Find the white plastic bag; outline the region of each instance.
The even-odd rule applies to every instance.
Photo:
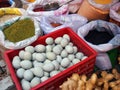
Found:
[[[69,12],[74,13],[76,13],[80,7],[81,4],[83,0],[74,0],[68,4],[68,6]]]
[[[44,5],[48,3],[47,0],[38,0],[33,3],[31,5],[30,3],[27,9],[27,13],[29,16],[33,16],[37,17],[46,16],[56,15],[57,16],[65,14],[69,13],[68,12],[68,5],[64,5],[57,9],[58,10],[48,11],[44,11],[34,12],[33,9],[34,9],[36,5]]]
[[[92,21],[83,26],[79,28],[77,34],[86,42],[95,50],[99,53],[98,54],[96,61],[96,67],[97,65],[100,69],[104,70],[107,69],[111,69],[112,67],[113,66],[109,64],[111,63],[110,60],[107,55],[106,52],[111,50],[115,48],[120,46],[120,27],[115,24],[108,22],[100,20],[94,20],[96,21]],[[112,32],[114,36],[111,40],[107,43],[96,45],[95,45],[91,43],[86,41],[84,38],[89,32],[89,31],[94,29],[96,28],[100,28],[98,27],[103,27],[107,29],[109,31],[107,32]],[[99,29],[101,31],[105,29]]]
[[[109,10],[111,6],[118,2],[120,1],[118,0],[111,0],[113,1],[109,4],[98,4],[94,2],[96,1],[92,0],[88,0],[89,3],[93,6],[100,9],[105,10]]]
[[[67,27],[71,27],[74,31],[75,32],[77,32],[78,28],[83,25],[87,23],[88,20],[84,17],[76,14],[69,14],[71,15],[67,15],[57,16],[59,17],[56,16],[42,17],[40,21],[39,19],[41,28],[43,30],[45,34],[47,34],[51,32],[55,31],[61,28]],[[53,26],[49,23],[58,23],[62,25],[55,27],[51,27]]]
[[[110,8],[110,15],[109,13],[110,17],[111,18],[119,22],[120,22],[120,14],[117,13],[118,9],[119,11],[120,6],[120,2],[118,3],[117,3]]]
[[[53,2],[58,2],[60,4],[58,5],[63,5],[68,4],[68,8],[69,12],[74,13],[79,9],[80,5],[81,4],[83,0],[48,0],[46,1]]]
[[[35,35],[31,37],[15,43],[8,41],[10,40],[5,40],[5,36],[3,32],[3,30],[4,28],[9,26],[16,21],[20,19],[28,18],[30,17],[15,17],[17,18],[13,18],[7,21],[3,24],[0,25],[0,44],[4,47],[8,49],[19,49],[24,47],[34,42],[39,36],[43,34],[40,28],[38,21],[35,21],[37,20],[30,18],[34,21],[35,31]]]

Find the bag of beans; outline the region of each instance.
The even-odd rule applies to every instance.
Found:
[[[109,21],[114,23],[118,25],[119,27],[120,25],[120,2],[118,3],[117,3],[110,8],[110,14],[109,12],[110,20]]]
[[[51,3],[52,2],[47,2],[47,0],[38,0],[33,3],[31,5],[30,3],[27,9],[27,13],[29,16],[38,17],[45,16],[49,16],[53,15],[57,16],[65,14],[69,13],[68,12],[68,5],[66,5],[60,6],[59,3],[55,2]]]
[[[100,19],[105,20],[109,19],[108,18],[109,12],[110,7],[119,1],[117,0],[83,0],[83,1],[77,13],[80,15],[81,15],[87,18],[89,21],[94,20]]]
[[[40,28],[38,21],[27,16],[25,18],[25,16],[23,17],[16,17],[11,19],[0,25],[0,45],[8,49],[19,49],[24,47],[30,44],[36,40],[37,38],[43,34]]]
[[[110,59],[108,54],[106,53],[109,52],[111,50],[120,46],[120,27],[115,24],[105,21],[101,20],[94,20],[96,21],[92,21],[88,23],[83,26],[81,26],[78,30],[77,34],[82,38],[83,38],[83,40],[89,44],[92,48],[98,52],[98,54],[96,60],[96,66],[101,69],[103,70],[107,69],[111,69],[112,67]]]
[[[76,14],[71,14],[69,15],[55,16],[42,17],[40,21],[39,19],[41,28],[45,34],[47,34],[51,32],[55,31],[61,28],[67,27],[71,27],[74,31],[75,32],[77,32],[78,28],[83,25],[87,23],[88,20],[84,17]]]
[[[52,1],[53,2],[58,2],[60,6],[61,5],[68,4],[68,9],[70,13],[76,13],[78,10],[83,0],[46,0],[50,2]]]

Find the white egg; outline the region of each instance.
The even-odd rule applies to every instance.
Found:
[[[76,58],[80,60],[81,60],[84,55],[82,52],[78,52],[77,54],[76,52]]]
[[[70,66],[68,65],[71,63],[69,59],[68,58],[64,58],[61,62],[61,66],[64,67]]]
[[[50,77],[57,75],[59,72],[60,71],[51,71],[50,73]]]
[[[24,90],[30,90],[31,88],[30,83],[26,80],[23,79],[21,82],[22,88]]]
[[[40,62],[36,61],[34,61],[33,64],[34,67],[41,67],[42,68],[44,64]]]
[[[61,53],[62,49],[63,48],[57,45],[54,47],[53,48],[53,52],[58,55]]]
[[[66,69],[67,68],[65,68],[61,66],[60,67],[60,71],[62,71]]]
[[[25,46],[25,51],[32,53],[34,53],[34,51],[35,51],[33,46],[27,46],[26,48]]]
[[[56,60],[60,63],[62,61],[62,57],[59,55],[58,54]]]
[[[73,54],[69,54],[68,57],[68,58],[71,62],[75,57],[75,55]]]
[[[44,71],[44,76],[50,77],[48,76],[50,76],[49,73]]]
[[[16,71],[16,73],[19,78],[23,78],[23,77],[25,70],[26,69],[20,68]]]
[[[53,61],[52,62],[55,67],[55,70],[58,70],[60,66],[58,61],[55,60]]]
[[[46,45],[46,52],[51,52],[53,47],[52,45]]]
[[[35,77],[31,80],[30,84],[32,88],[33,87],[37,85],[41,82],[40,78],[36,77]]]
[[[54,43],[54,39],[52,37],[48,37],[48,39],[47,37],[45,41],[46,43],[46,44],[50,45]]]
[[[15,56],[12,61],[12,64],[15,69],[17,69],[21,67],[20,64],[21,60],[20,60],[19,56]]]
[[[60,43],[62,39],[62,37],[57,37],[55,40],[56,45],[57,44],[61,44]]]
[[[36,54],[38,53],[33,53],[32,56],[32,60],[36,60]]]
[[[74,51],[73,47],[71,45],[67,45],[66,47],[65,45],[65,50],[69,53],[73,53]]]
[[[69,41],[67,40],[69,39],[63,38],[60,43],[61,46],[64,47],[67,45],[68,45]]]
[[[35,71],[33,71],[34,75],[38,77],[42,77],[44,74],[43,69],[40,67],[34,67],[34,69],[33,70]]]
[[[32,62],[27,60],[23,60],[25,61],[21,61],[20,64],[23,69],[28,69],[32,68]]]
[[[67,67],[70,67],[74,65],[72,62],[71,62],[69,66]]]
[[[70,40],[70,36],[68,34],[64,34],[63,37],[64,38],[68,39],[69,42]]]
[[[30,52],[26,52],[25,50],[23,59],[26,60],[31,60],[32,58],[32,54]]]
[[[37,52],[41,52],[39,53],[44,52],[45,52],[46,48],[44,45],[40,44],[39,44],[35,46],[35,51]]]
[[[34,72],[34,68],[30,68],[29,71],[30,69],[33,73]]]
[[[54,70],[55,68],[53,64],[51,63],[47,63],[43,66],[43,70],[47,72],[50,72]]]
[[[46,57],[46,53],[40,53],[45,57]]]
[[[22,59],[24,59],[24,52],[26,51],[22,50],[19,52],[19,57]]]
[[[76,59],[72,60],[72,63],[75,64],[80,62],[80,60],[75,58]]]
[[[42,54],[41,53],[37,53],[35,58],[36,60],[41,62],[45,61],[46,57]]]
[[[51,60],[47,59],[44,61],[44,64],[49,63],[51,63]]]
[[[71,42],[70,41],[68,45],[73,46],[73,43]]]
[[[56,58],[56,54],[52,52],[48,52],[47,51],[46,56],[49,60],[55,60]]]
[[[78,48],[75,46],[73,46],[74,52],[75,55],[78,51]]]
[[[34,76],[31,70],[27,70],[23,73],[25,74],[23,75],[25,80],[29,81],[32,80],[33,76]]]
[[[55,46],[57,46],[61,49],[59,50],[63,50],[63,47],[59,44]]]
[[[83,56],[81,60],[83,60],[89,57],[87,56]]]
[[[47,80],[49,78],[47,76],[43,76],[41,79],[41,82],[43,82]]]
[[[63,50],[60,55],[62,56],[60,57],[64,57],[63,58],[68,56],[68,52],[65,50]]]

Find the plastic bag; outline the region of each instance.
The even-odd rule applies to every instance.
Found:
[[[83,0],[75,0],[73,1],[68,4],[68,8],[70,13],[76,13],[78,10]]]
[[[3,24],[0,25],[0,37],[1,35],[0,40],[0,44],[4,47],[8,49],[19,49],[24,47],[34,42],[39,36],[43,34],[40,28],[38,21],[35,21],[37,20],[30,18],[34,21],[35,31],[35,35],[31,37],[15,43],[8,41],[10,40],[5,40],[5,36],[3,32],[3,30],[4,28],[9,26],[16,21],[21,19],[28,18],[30,17],[15,17],[17,18],[13,18],[7,21]]]
[[[48,11],[44,11],[34,12],[33,9],[38,5],[44,5],[48,3],[47,0],[38,0],[33,3],[31,5],[30,3],[27,9],[27,14],[30,16],[37,16],[35,17],[47,16],[56,15],[57,16],[61,15],[69,13],[68,12],[68,5],[64,5],[60,7],[56,10]]]
[[[120,2],[118,3],[117,3],[110,8],[110,13],[109,14],[110,18],[118,22],[115,24],[118,24],[120,27],[120,14],[117,12],[120,8]]]
[[[56,16],[42,17],[40,21],[39,19],[40,23],[40,25],[45,34],[47,34],[54,31],[59,29],[62,28],[66,27],[70,27],[75,31],[73,32],[77,32],[78,28],[83,25],[87,23],[88,20],[86,18],[76,14],[71,14],[69,15],[63,15],[58,17]],[[49,23],[58,23],[62,25],[55,27],[51,27],[53,26]]]
[[[89,44],[92,48],[98,52],[98,55],[96,61],[96,66],[97,66],[101,69],[103,70],[112,68],[113,67],[109,64],[111,63],[110,60],[106,54],[107,51],[111,50],[120,46],[120,27],[115,24],[108,22],[100,20],[94,20],[96,21],[92,21],[83,26],[79,28],[77,33],[82,39],[83,37],[83,40]],[[114,36],[111,40],[107,43],[96,45],[93,44],[85,40],[84,38],[89,32],[90,31],[96,28],[100,31],[102,32],[102,30],[104,31],[104,29],[99,29],[101,27],[103,27],[109,31],[106,31],[110,33],[111,31]]]

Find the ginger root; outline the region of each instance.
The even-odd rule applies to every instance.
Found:
[[[63,83],[60,87],[62,90],[76,90],[77,88],[77,82],[76,81],[69,78],[68,79],[68,80]]]
[[[84,75],[80,75],[76,73],[72,74],[72,76],[60,86],[61,90],[110,90],[108,89],[115,90],[120,90],[120,72],[119,74],[115,68],[114,70],[113,68],[112,73],[107,73],[107,71],[102,71],[101,73],[101,77],[98,77],[96,73],[94,73],[88,78],[86,75],[82,74]]]

